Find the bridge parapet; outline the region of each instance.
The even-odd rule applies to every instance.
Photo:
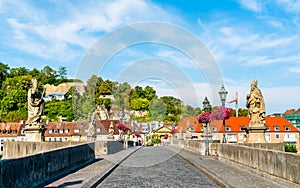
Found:
[[[213,143],[209,143],[209,151],[210,155],[216,155],[219,157],[236,162],[241,164],[264,172],[287,180],[295,183],[300,184],[300,155],[294,153],[284,152],[284,145],[282,144],[267,143],[261,144],[233,144]],[[205,145],[204,141],[196,140],[182,140],[173,142],[173,144],[185,149],[196,152],[200,154],[204,155]]]
[[[233,144],[217,144],[217,152],[218,156],[247,166],[251,167],[270,174],[296,183],[300,184],[300,155],[298,154],[279,151],[267,149],[263,149],[244,146]]]
[[[71,170],[77,166],[91,162],[95,159],[94,149],[95,145],[93,142],[88,144],[84,144],[57,149],[50,151],[18,158],[10,159],[0,160],[0,187],[33,187],[50,180],[69,170]]]

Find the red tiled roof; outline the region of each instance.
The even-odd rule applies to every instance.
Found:
[[[265,126],[269,128],[268,132],[300,132],[300,131],[283,117],[266,117],[266,122]],[[241,130],[241,127],[247,127],[250,121],[249,117],[231,117],[227,120],[225,120],[225,126],[231,128],[231,130],[226,132],[244,132],[244,130]],[[176,129],[176,132],[179,132],[181,127],[183,132],[186,132],[186,123],[189,119],[190,120],[190,124],[195,127],[195,131],[193,131],[198,133],[203,131],[201,129],[202,124],[198,123],[197,118],[198,117],[187,117],[182,119],[175,129]],[[212,127],[216,128],[216,132],[223,132],[224,130],[223,121],[221,120],[213,120],[210,124],[211,129]],[[275,127],[279,127],[279,131],[275,131]],[[286,130],[286,127],[289,127],[289,131]]]
[[[201,130],[201,126],[202,126],[198,121],[197,115],[196,117],[187,117],[183,118],[175,128],[176,132],[180,132],[181,128],[183,132],[186,132],[186,127],[187,121],[189,121],[191,126],[195,127],[194,128],[194,132],[202,132]]]
[[[0,136],[14,136],[14,137],[18,136],[21,132],[21,126],[20,122],[3,122],[1,123],[0,124]]]
[[[296,111],[293,109],[289,109],[287,110],[282,114],[292,114]]]
[[[49,122],[49,124],[45,125],[46,129],[45,133],[45,137],[69,136],[76,135],[87,135],[86,129],[87,131],[90,122],[85,120],[78,120],[80,121],[72,122]],[[117,123],[121,121],[117,120],[97,120],[96,123],[96,129],[100,127],[100,132],[95,131],[97,135],[107,135],[109,130],[110,122],[113,122],[115,126],[114,127],[114,134],[119,134],[118,129],[116,126]],[[77,132],[73,131],[76,129],[80,130]],[[49,133],[50,130],[52,130],[52,133]],[[60,130],[63,130],[63,133],[60,132]],[[68,129],[68,132],[64,131]],[[53,130],[57,130],[56,132]]]
[[[300,108],[299,108],[293,113],[299,114],[300,112]]]

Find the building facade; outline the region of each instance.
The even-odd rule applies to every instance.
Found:
[[[222,141],[224,133],[225,134],[227,143],[244,143],[246,139],[246,134],[244,128],[249,124],[250,120],[248,117],[231,117],[227,120],[225,120],[225,127],[222,120],[213,120],[209,125],[209,130],[212,135],[212,140],[218,140]],[[283,142],[296,144],[298,151],[300,151],[299,136],[299,130],[292,124],[283,117],[266,117],[266,121],[265,125],[267,129],[265,135],[266,141],[269,143],[283,143]],[[186,129],[189,124],[194,129],[191,129],[192,139],[196,139],[200,140],[205,138],[205,134],[203,131],[203,125],[198,122],[197,117],[188,117],[182,119],[180,123],[176,127],[176,134],[175,134],[177,138],[181,137],[180,133],[185,140],[187,132]]]

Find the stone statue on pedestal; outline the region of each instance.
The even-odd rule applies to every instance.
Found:
[[[257,80],[256,80],[252,82],[251,87],[250,93],[247,95],[246,100],[247,98],[246,105],[247,109],[248,107],[248,113],[251,123],[256,124],[254,123],[262,124],[260,123],[264,124],[265,122],[265,105],[264,98],[263,98],[261,90],[257,87]]]
[[[32,82],[33,86],[28,91],[28,118],[26,124],[28,128],[30,127],[34,127],[41,128],[40,120],[44,109],[44,102],[42,94],[39,93],[38,88],[38,83],[36,79],[33,79]]]
[[[109,131],[108,139],[111,140],[115,139],[114,138],[113,134],[114,136],[114,127],[113,122],[110,122]]]
[[[25,141],[34,141],[32,142],[39,141],[37,142],[45,140],[44,139],[44,128],[42,124],[40,122],[41,118],[44,108],[44,104],[43,95],[45,91],[45,89],[42,94],[38,91],[38,83],[36,79],[32,79],[32,86],[33,87],[28,90],[28,118],[26,122],[25,131]]]
[[[187,120],[186,123],[186,139],[191,139],[192,137],[192,132],[191,134],[192,128],[189,120]]]
[[[248,113],[250,120],[250,122],[246,128],[246,143],[266,143],[265,134],[266,127],[265,126],[265,115],[266,113],[265,108],[265,104],[263,96],[261,91],[258,87],[257,84],[257,80],[253,80],[255,81],[252,81],[250,93],[246,96],[246,106],[248,109]]]

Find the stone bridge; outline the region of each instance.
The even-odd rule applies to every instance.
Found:
[[[300,156],[296,154],[292,154],[272,149],[260,149],[247,146],[232,144],[210,144],[210,156],[202,155],[203,148],[203,144],[198,142],[190,141],[191,142],[176,143],[176,145],[144,147],[139,146],[131,147],[125,150],[119,148],[110,154],[103,154],[95,158],[95,153],[93,154],[92,150],[97,150],[94,143],[78,145],[43,153],[15,159],[8,159],[0,161],[1,169],[0,187],[108,187],[300,187]],[[26,164],[25,160],[32,161],[7,177],[9,170],[5,170],[5,165],[10,165],[19,160]],[[30,167],[30,165],[36,165],[32,159],[37,160],[55,160],[57,166],[52,166],[54,163],[41,163],[48,167],[44,170],[43,166],[35,167]],[[23,168],[29,168],[26,174],[32,174],[26,177],[28,181],[21,180]],[[72,157],[71,155],[76,155],[72,168],[67,168]],[[57,173],[52,168],[63,169]],[[80,157],[82,151],[85,151],[84,157]],[[58,154],[57,152],[65,154],[59,154],[60,157],[55,158]],[[113,148],[117,145],[111,145]]]

